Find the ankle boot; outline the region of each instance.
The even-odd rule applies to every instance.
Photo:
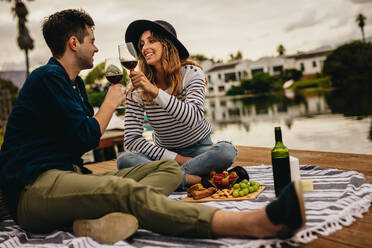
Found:
[[[304,226],[306,222],[305,213],[304,202],[303,198],[302,185],[299,180],[295,180],[297,181],[292,182],[285,187],[280,194],[277,199],[268,204],[266,208],[266,212],[269,219],[274,225],[283,224],[284,228],[277,234],[277,238],[286,239],[292,236],[300,229]]]

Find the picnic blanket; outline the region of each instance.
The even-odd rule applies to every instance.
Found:
[[[274,246],[278,247],[284,243],[295,245],[304,244],[316,239],[318,235],[328,235],[351,224],[358,218],[363,218],[362,214],[368,211],[372,201],[372,184],[366,180],[362,174],[355,171],[346,171],[335,169],[327,169],[316,166],[306,165],[300,168],[301,179],[313,179],[314,191],[304,193],[307,223],[305,227],[292,238],[284,241],[276,239],[234,239],[230,238],[212,239],[191,239],[161,235],[140,228],[128,241],[120,241],[113,245],[101,244],[89,238],[83,237],[77,238],[69,231],[55,231],[46,235],[42,235],[25,232],[11,220],[7,220],[0,223],[0,247],[30,247],[77,247],[82,248],[87,247],[260,247],[264,246],[269,247]],[[255,200],[231,202],[213,202],[201,203],[230,211],[240,211],[256,209],[263,207],[275,198],[274,192],[271,166],[249,166],[244,167],[248,172],[251,179],[257,181],[266,186],[265,191]],[[168,197],[178,200],[182,199],[187,192],[175,192]]]

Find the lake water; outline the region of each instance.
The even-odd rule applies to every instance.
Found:
[[[313,90],[296,93],[288,91],[284,94],[248,97],[226,97],[208,98],[206,102],[206,116],[213,126],[212,138],[214,142],[221,140],[230,140],[236,145],[241,145],[263,147],[274,147],[274,126],[281,126],[284,144],[290,149],[353,153],[372,154],[372,96],[368,92],[353,94],[349,92],[331,91],[326,92]]]

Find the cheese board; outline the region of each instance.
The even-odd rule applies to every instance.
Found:
[[[219,194],[220,190],[218,191],[214,194],[210,196],[196,200],[195,200],[191,197],[187,196],[182,199],[181,200],[181,201],[188,202],[197,202],[195,203],[214,201],[234,201],[251,200],[256,199],[258,195],[262,193],[264,191],[265,187],[261,185],[260,185],[257,191],[253,192],[241,197],[233,197],[232,195],[226,196],[226,193],[224,197],[221,196],[219,197],[216,196]]]

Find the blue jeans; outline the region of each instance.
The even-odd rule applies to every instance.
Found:
[[[193,157],[181,166],[183,173],[182,181],[178,189],[185,189],[185,183],[184,185],[185,175],[188,174],[202,176],[207,176],[211,170],[222,171],[230,167],[234,161],[237,155],[237,150],[230,142],[224,141],[217,142],[214,146],[209,135],[207,137],[186,148],[174,149],[168,149],[180,155],[187,157]],[[152,159],[141,153],[125,152],[119,154],[117,161],[117,166],[119,170],[125,168],[133,167],[137,165],[153,161]]]

